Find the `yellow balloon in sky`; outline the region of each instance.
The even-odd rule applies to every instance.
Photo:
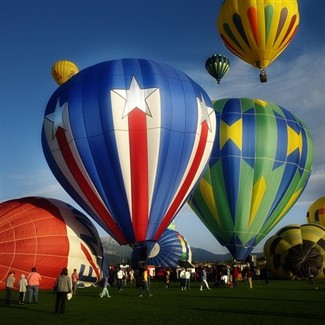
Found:
[[[306,216],[308,224],[309,223],[315,223],[325,227],[325,196],[318,198],[311,206],[310,206]]]
[[[296,32],[299,24],[299,13],[297,0],[224,0],[220,10],[217,22],[217,26],[221,37],[227,48],[242,60],[260,69],[264,69],[272,63],[284,50],[288,45]]]
[[[59,85],[61,85],[70,79],[71,77],[79,72],[77,65],[70,61],[66,60],[58,60],[52,67],[51,72],[54,79]]]

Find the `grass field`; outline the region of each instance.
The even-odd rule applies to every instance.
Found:
[[[100,298],[101,287],[80,288],[77,295],[67,302],[66,313],[62,315],[54,314],[55,295],[48,291],[41,291],[38,304],[30,304],[19,305],[15,302],[12,306],[4,305],[4,291],[0,292],[1,305],[0,303],[1,325],[14,324],[96,324],[176,324],[244,324],[270,324],[275,325],[284,324],[288,325],[293,324],[325,324],[325,281],[318,282],[318,290],[313,290],[307,281],[281,281],[271,280],[267,286],[263,281],[254,281],[254,288],[250,290],[245,283],[240,283],[240,288],[216,288],[200,291],[198,283],[192,283],[190,290],[180,291],[178,282],[172,282],[170,288],[166,289],[163,283],[158,281],[151,281],[151,287],[152,297],[139,298],[139,289],[128,285],[119,293],[116,287],[110,288],[111,298]],[[14,292],[14,299],[18,298],[18,293]]]

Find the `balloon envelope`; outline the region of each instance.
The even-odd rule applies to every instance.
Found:
[[[310,174],[313,160],[313,146],[310,134],[304,124],[287,110],[273,103],[258,99],[240,98],[229,98],[216,101],[214,105],[217,121],[217,131],[211,156],[207,169],[189,201],[191,207],[201,220],[222,245],[226,246],[236,260],[244,260],[253,249],[290,209],[302,193]]]
[[[284,50],[288,45],[296,32],[299,22],[298,2],[295,0],[226,0],[222,3],[217,22],[218,30],[223,41],[227,48],[238,57],[244,61],[258,68],[263,69],[270,65]]]
[[[123,59],[104,62],[80,71],[76,76],[58,88],[50,99],[46,108],[42,136],[43,151],[53,174],[74,200],[120,244],[128,244],[138,246],[141,251],[145,251],[147,245],[152,246],[160,237],[184,203],[202,173],[211,153],[215,131],[215,117],[210,100],[202,88],[181,71],[166,65],[143,59]]]
[[[73,76],[78,73],[79,70],[77,66],[73,62],[66,60],[60,60],[55,63],[52,67],[51,71],[53,79],[59,84],[57,85],[61,85],[67,81]]]
[[[190,246],[184,237],[178,232],[170,229],[166,229],[162,236],[158,241],[153,247],[148,257],[147,262],[148,265],[153,265],[157,267],[168,267],[175,268],[179,265],[179,261],[186,261],[191,263],[192,255]]]
[[[225,56],[221,54],[216,54],[211,56],[206,60],[205,67],[209,74],[216,79],[218,84],[219,84],[223,76],[227,74],[230,68],[230,63],[229,59]]]
[[[305,224],[303,225],[289,225],[281,229],[273,236],[268,239],[264,246],[264,254],[267,260],[268,269],[275,275],[281,278],[287,279],[302,278],[308,278],[308,269],[310,268],[313,274],[319,278],[324,278],[325,262],[325,228],[319,225],[313,224]]]
[[[310,206],[306,216],[307,218],[307,222],[310,223],[315,223],[325,227],[325,196],[323,196],[318,199]]]
[[[68,267],[70,276],[75,268],[79,272],[80,285],[88,286],[96,282],[99,277],[102,254],[102,248],[99,236],[96,229],[86,216],[71,206],[59,200],[36,197],[26,197],[0,203],[0,288],[4,290],[8,271],[15,271],[16,287],[21,274],[28,275],[34,265],[41,276],[40,289],[52,289],[56,279],[64,267]]]

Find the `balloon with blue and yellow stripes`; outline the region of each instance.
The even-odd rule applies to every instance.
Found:
[[[305,188],[311,172],[314,154],[313,144],[310,133],[302,121],[285,109],[275,104],[261,99],[239,98],[228,98],[215,101],[214,106],[217,122],[217,129],[212,152],[207,169],[188,202],[193,210],[222,246],[226,246],[236,260],[244,260],[254,248],[285,215],[299,198]]]

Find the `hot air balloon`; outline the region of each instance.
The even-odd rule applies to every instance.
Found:
[[[226,246],[236,260],[244,260],[253,249],[280,220],[289,210],[300,196],[310,176],[314,154],[312,140],[309,132],[302,122],[287,110],[273,103],[258,99],[240,98],[229,98],[216,101],[214,105],[217,121],[217,132],[208,168],[189,201],[191,207],[201,220],[222,245]]]
[[[97,230],[87,217],[71,206],[59,200],[37,197],[25,197],[4,202],[0,204],[0,289],[5,288],[6,275],[12,270],[16,272],[16,278],[20,278],[21,274],[29,274],[32,267],[36,266],[42,277],[40,289],[52,289],[56,279],[64,267],[69,268],[69,274],[72,274],[73,269],[77,269],[80,279],[79,286],[89,286],[99,279],[102,254],[102,247]]]
[[[225,0],[222,4],[217,21],[217,25],[221,38],[228,49],[238,57],[251,65],[260,69],[260,79],[262,83],[268,80],[264,69],[270,65],[285,49],[289,44],[296,32],[298,27],[300,18],[298,8],[298,2],[294,0]]]
[[[59,85],[61,85],[71,78],[73,76],[78,73],[79,70],[75,63],[72,62],[67,60],[60,60],[55,63],[52,67],[51,72],[54,79],[58,84]]]
[[[218,84],[220,83],[222,77],[227,74],[230,68],[230,63],[229,59],[225,56],[221,54],[216,54],[211,56],[206,60],[205,67],[209,74],[216,79]]]
[[[324,278],[325,274],[325,228],[319,225],[311,224],[297,225],[293,224],[280,229],[276,234],[268,239],[264,246],[264,254],[267,260],[268,269],[274,275],[284,279],[304,278],[308,278],[309,267],[315,277]]]
[[[307,222],[310,223],[315,223],[325,227],[325,196],[323,196],[318,199],[310,206],[306,216],[307,218]]]
[[[160,237],[180,209],[185,203],[192,189],[202,174],[211,153],[215,131],[215,116],[210,99],[202,88],[181,71],[167,65],[144,59],[120,59],[100,63],[83,70],[57,89],[51,97],[46,108],[42,134],[42,145],[47,162],[56,178],[73,199],[121,245],[127,244],[139,249],[141,258],[145,260],[153,245]]]
[[[184,237],[178,232],[167,228],[158,241],[156,242],[148,256],[147,263],[149,265],[153,265],[157,267],[167,267],[176,268],[179,264],[180,261],[185,261],[191,263],[192,259],[192,254],[191,249],[188,243]]]

